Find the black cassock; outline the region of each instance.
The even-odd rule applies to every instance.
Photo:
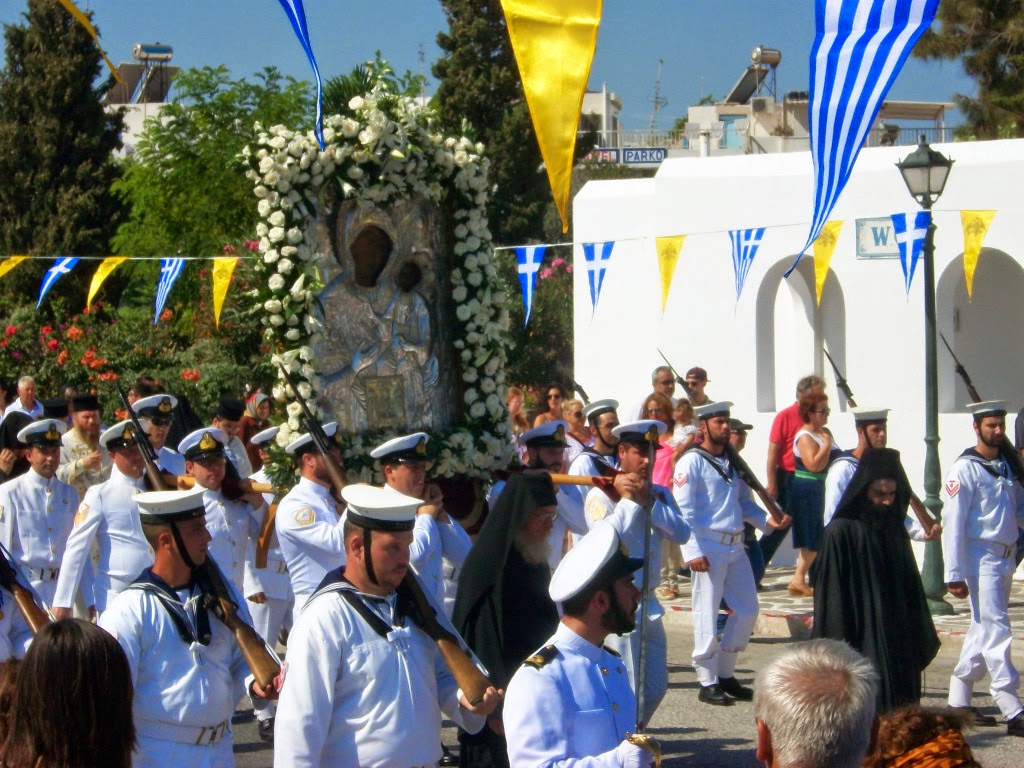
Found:
[[[904,522],[911,492],[896,450],[866,450],[833,519],[825,529],[811,574],[814,591],[814,637],[844,640],[872,661],[880,677],[878,709],[880,714],[905,704],[918,703],[921,696],[921,674],[935,656],[940,645],[928,607],[910,540]],[[897,480],[897,500],[888,510],[870,505],[865,495],[870,482],[881,477]]]

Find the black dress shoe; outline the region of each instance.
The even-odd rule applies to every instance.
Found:
[[[956,713],[963,716],[967,716],[969,724],[976,726],[985,727],[995,726],[998,723],[995,717],[982,713],[977,707],[951,707],[950,709]]]
[[[270,719],[258,721],[258,733],[261,740],[267,742],[273,742],[274,738],[274,718],[270,718]]]
[[[443,755],[438,764],[440,766],[446,768],[460,765],[459,764],[459,758],[451,753],[446,746],[442,745]]]
[[[1020,737],[1024,737],[1024,712],[1021,712],[1007,722],[1007,734],[1010,735]]]
[[[728,706],[733,703],[729,698],[725,696],[718,683],[706,686],[702,686],[698,696],[698,701],[718,706]]]
[[[724,693],[733,698],[744,701],[751,701],[753,697],[753,690],[749,687],[744,686],[734,677],[720,677],[718,683],[719,689]]]

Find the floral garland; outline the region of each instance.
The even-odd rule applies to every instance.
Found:
[[[369,93],[350,100],[349,115],[326,118],[322,151],[312,134],[300,134],[280,125],[260,131],[255,148],[245,148],[260,219],[257,229],[262,257],[255,268],[267,278],[254,294],[268,341],[272,342],[274,367],[283,363],[303,398],[312,405],[321,388],[315,352],[322,328],[317,297],[322,285],[318,264],[322,257],[310,244],[314,212],[326,186],[334,185],[342,198],[381,207],[416,194],[434,203],[449,199],[454,210],[454,248],[448,262],[456,317],[450,319],[462,369],[464,417],[446,433],[434,432],[429,443],[436,477],[488,478],[492,469],[506,467],[514,457],[505,404],[505,367],[509,316],[492,257],[491,239],[484,210],[487,199],[489,161],[482,156],[483,146],[464,138],[444,137],[438,128],[435,110],[397,92],[385,68],[372,70],[376,80]],[[278,369],[279,380],[272,390],[274,399],[285,406],[287,417],[276,439],[276,467],[269,468],[277,483],[291,473],[282,449],[301,431],[301,407]],[[349,480],[375,481],[369,450],[392,435],[378,433],[339,435]]]

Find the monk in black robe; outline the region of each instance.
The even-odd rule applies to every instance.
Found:
[[[488,669],[494,686],[503,690],[525,659],[536,651],[553,634],[559,623],[558,612],[548,593],[550,578],[547,539],[554,521],[556,500],[555,491],[548,472],[526,472],[511,476],[489,515],[462,568],[452,621],[466,642]],[[483,768],[509,765],[500,714],[496,712],[478,734],[460,733],[460,766]]]
[[[880,676],[878,710],[879,714],[906,704],[918,704],[921,696],[921,674],[935,656],[940,644],[933,624],[905,524],[911,490],[896,450],[885,448],[865,451],[833,518],[824,532],[812,575],[814,591],[814,637],[844,640],[873,662]]]

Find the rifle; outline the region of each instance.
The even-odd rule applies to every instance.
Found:
[[[1024,456],[1013,445],[1004,433],[1000,451],[1001,455],[1008,463],[1015,477],[1016,481],[1024,485]],[[973,384],[970,377],[962,364],[957,358],[943,334],[939,333],[944,343],[955,363],[956,371],[960,376],[966,387],[973,403],[981,402],[982,398]]]
[[[336,500],[341,501],[341,491],[348,484],[342,468],[330,453],[330,443],[319,420],[314,416],[305,400],[300,393],[297,386],[283,365],[279,361],[278,366],[283,377],[288,384],[303,412],[303,422],[307,432],[311,437],[318,451],[322,457],[336,496]]]
[[[132,408],[119,381],[115,381],[115,385],[120,398],[135,431],[137,444],[145,463],[145,473],[153,491],[172,489],[176,487],[170,477],[165,478],[158,466],[158,458],[154,449],[141,425],[137,415]]]
[[[822,351],[833,369],[836,379],[836,385],[839,390],[842,391],[848,403],[852,407],[857,407],[852,391],[848,384],[847,380],[844,378],[837,365],[827,350],[823,346]]]
[[[0,543],[0,584],[11,593],[19,610],[31,632],[34,636],[44,626],[53,621],[48,612],[37,603],[31,590],[22,584],[23,578],[14,559],[6,548]]]
[[[660,348],[655,348],[672,373],[675,378],[677,383],[681,385],[685,390],[687,389],[685,379],[680,376],[669,361],[665,355],[661,352]]]
[[[730,464],[734,467],[741,478],[758,496],[766,507],[768,512],[777,524],[782,524],[787,518],[786,513],[779,507],[777,502],[770,496],[744,459],[742,459],[731,443],[726,443],[724,452]]]
[[[204,563],[196,567],[193,574],[204,594],[204,602],[207,609],[231,631],[256,681],[261,688],[266,690],[280,673],[281,665],[279,659],[254,629],[239,616],[237,605],[222,573],[212,557],[208,556]]]
[[[650,571],[652,542],[652,516],[655,497],[653,490],[653,474],[658,443],[656,430],[652,427],[647,433],[648,447],[648,461],[645,482],[645,500],[642,517],[644,534],[643,557],[643,583],[640,588],[641,594],[638,615],[638,647],[636,673],[636,735],[642,735],[646,725],[647,710],[646,693],[647,634],[650,597],[649,581],[651,577]]]
[[[250,479],[243,478],[238,481],[238,487],[244,494],[255,493],[261,494],[266,493],[272,493],[276,490],[273,485],[269,483],[265,483],[255,482]],[[195,477],[186,475],[176,476],[168,476],[173,477],[175,482],[175,487],[186,489],[192,489],[195,485]]]

